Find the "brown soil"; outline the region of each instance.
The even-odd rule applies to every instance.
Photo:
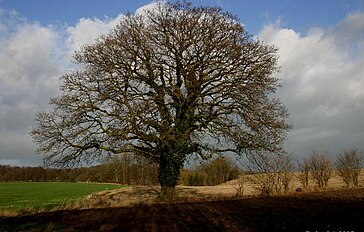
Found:
[[[0,231],[166,231],[170,232],[177,231],[319,231],[356,231],[364,231],[364,188],[358,189],[329,191],[316,193],[298,193],[284,196],[264,197],[258,197],[236,200],[175,203],[169,203],[149,205],[145,204],[132,207],[123,207],[77,210],[64,210],[25,216],[0,218]]]

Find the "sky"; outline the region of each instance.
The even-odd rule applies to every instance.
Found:
[[[278,47],[280,72],[276,74],[282,86],[277,93],[278,98],[286,105],[290,114],[289,120],[295,126],[288,134],[285,147],[288,152],[299,158],[305,157],[315,150],[326,151],[333,157],[344,150],[354,148],[364,150],[364,0],[258,0],[254,1],[236,0],[191,0],[194,5],[220,6],[225,10],[237,15],[247,31],[264,42]],[[70,71],[73,67],[72,54],[84,44],[92,43],[97,37],[110,31],[124,14],[139,12],[156,4],[149,0],[126,1],[122,0],[46,0],[0,0],[0,163],[21,166],[42,166],[42,155],[35,153],[36,147],[28,134],[35,125],[35,113],[50,109],[49,98],[59,95],[60,76]]]

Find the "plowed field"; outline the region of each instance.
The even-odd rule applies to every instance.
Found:
[[[364,231],[364,188],[352,190],[340,190],[315,193],[298,193],[286,196],[258,197],[236,200],[201,202],[169,203],[149,205],[137,205],[133,207],[106,208],[98,209],[56,211],[25,216],[0,218],[0,231],[166,231],[170,232],[177,231],[315,231],[322,232],[353,231],[357,232]]]

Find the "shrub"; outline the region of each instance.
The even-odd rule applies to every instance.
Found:
[[[275,193],[288,192],[289,188],[293,175],[293,164],[291,156],[286,154],[276,153],[256,153],[247,155],[247,161],[244,163],[250,173],[255,173],[247,178],[255,184],[255,188],[259,191],[261,195],[267,196]]]
[[[304,160],[303,163],[298,163],[298,167],[299,171],[298,176],[299,180],[303,187],[303,188],[307,188],[309,184],[309,182],[310,166],[308,160]]]
[[[343,152],[339,154],[336,160],[335,165],[339,175],[346,185],[348,189],[352,183],[354,187],[358,187],[358,180],[363,164],[363,153],[355,149],[351,149],[353,150],[348,150]]]
[[[329,154],[326,152],[322,152],[314,151],[311,155],[308,160],[309,170],[312,177],[316,182],[318,188],[322,189],[326,187],[330,178],[331,178],[332,172],[332,167],[331,162],[329,158]]]
[[[229,159],[224,157],[219,157],[209,161],[203,164],[198,166],[194,171],[183,171],[180,179],[180,183],[187,185],[194,186],[206,186],[204,185],[212,186],[216,185],[238,178],[240,173],[240,169]]]

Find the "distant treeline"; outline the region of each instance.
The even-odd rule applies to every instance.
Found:
[[[65,169],[61,169],[38,167],[15,167],[7,165],[0,165],[0,181],[3,182],[26,181],[41,182],[101,182],[116,183],[132,185],[141,185],[158,184],[157,173],[158,170],[156,165],[152,164],[141,158],[128,155],[124,157],[115,158],[103,164],[97,166]]]
[[[117,183],[131,185],[158,185],[158,165],[151,163],[146,159],[129,154],[119,155],[111,158],[104,163],[96,166],[67,169],[61,169],[38,167],[17,167],[6,165],[0,165],[0,182],[30,181],[37,182],[98,182]],[[204,163],[193,169],[186,169],[182,170],[179,183],[186,185],[216,185],[237,178],[241,172],[234,163],[226,158],[220,157]]]

